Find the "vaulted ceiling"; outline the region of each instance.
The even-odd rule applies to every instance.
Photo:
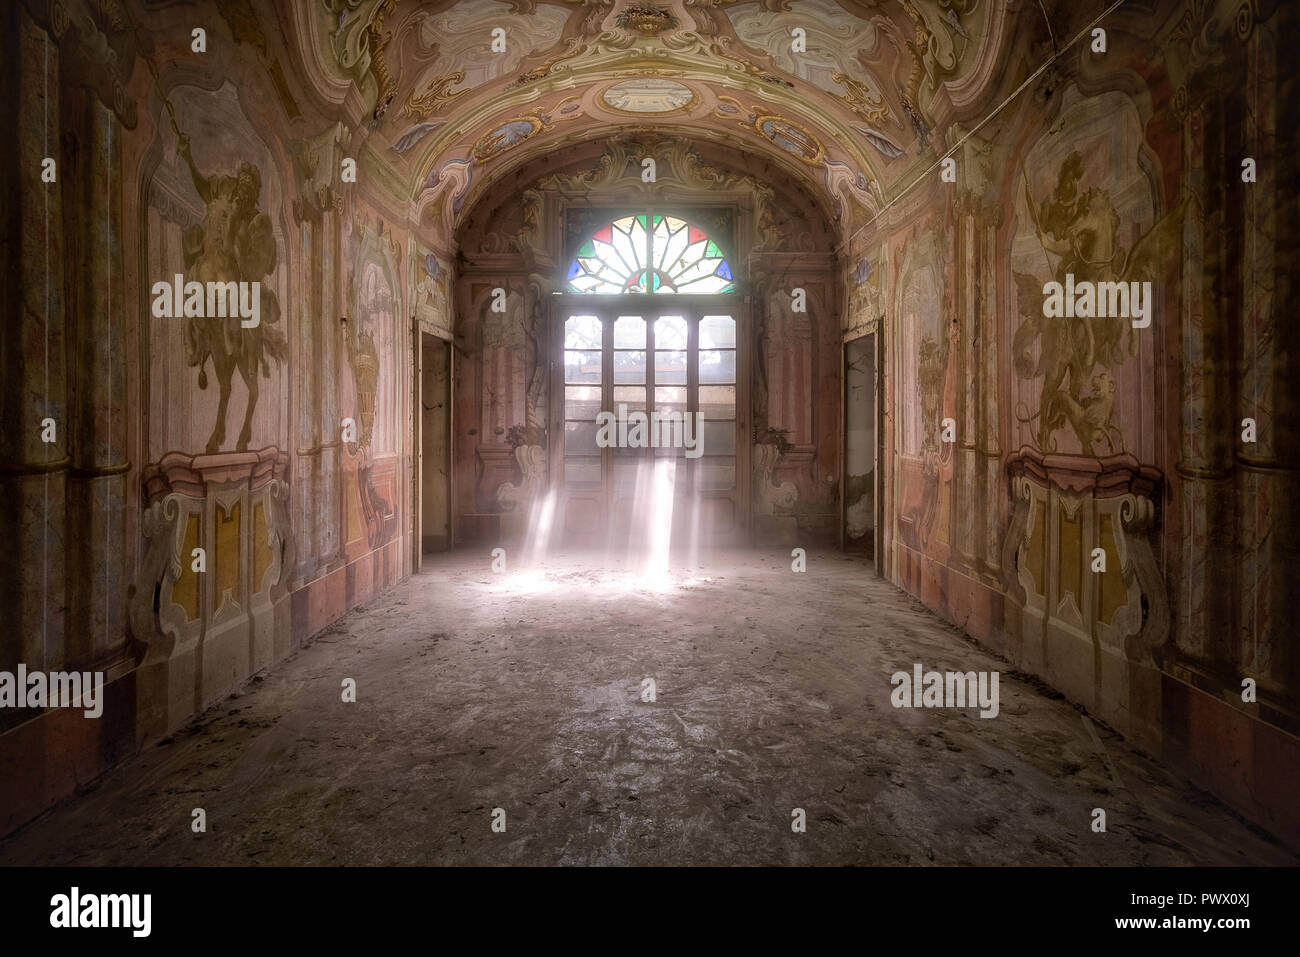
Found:
[[[444,204],[448,224],[502,175],[544,152],[632,128],[712,140],[743,151],[766,154],[803,182],[828,193],[846,228],[865,220],[912,171],[927,168],[947,147],[941,132],[994,79],[1007,16],[1004,0],[667,0],[654,4],[582,0],[319,0],[295,15],[300,53],[319,98],[342,107],[364,131],[369,156],[409,186],[409,198],[423,208]]]

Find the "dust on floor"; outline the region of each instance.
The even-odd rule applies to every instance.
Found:
[[[788,553],[718,552],[690,568],[674,568],[671,583],[642,581],[629,566],[588,555],[560,556],[533,573],[493,573],[490,556],[467,551],[432,558],[421,573],[348,616],[237,695],[0,843],[0,862],[39,864],[1295,864],[1296,856],[1102,727],[1090,731],[1080,710],[1021,677],[851,557],[812,552],[806,574],[792,573]],[[983,720],[975,710],[892,708],[890,674],[916,664],[939,671],[1000,671],[1000,714]],[[344,678],[356,680],[356,703],[341,701]],[[207,833],[190,828],[195,807],[206,811]],[[1105,834],[1090,827],[1097,807],[1107,811]],[[795,808],[805,811],[806,833],[792,830]],[[647,677],[655,682],[655,701],[642,700]]]

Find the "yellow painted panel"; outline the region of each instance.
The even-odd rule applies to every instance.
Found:
[[[196,620],[200,614],[200,603],[198,583],[200,577],[192,569],[192,551],[199,546],[200,515],[192,512],[186,519],[186,525],[181,552],[181,572],[172,589],[171,600],[185,610],[187,621]]]

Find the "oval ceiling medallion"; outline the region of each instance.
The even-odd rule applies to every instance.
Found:
[[[633,114],[661,114],[681,112],[693,106],[698,101],[695,92],[687,86],[672,80],[657,78],[635,78],[618,82],[605,89],[601,95],[602,102],[608,108],[617,112]]]

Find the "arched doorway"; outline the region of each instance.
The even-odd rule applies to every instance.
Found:
[[[512,188],[487,191],[465,211],[456,237],[455,290],[455,515],[458,543],[515,542],[530,563],[561,542],[640,552],[635,533],[653,538],[650,548],[766,543],[811,546],[836,542],[840,511],[843,267],[834,254],[832,221],[816,194],[773,165],[682,137],[642,137],[578,142],[506,174]],[[656,413],[693,432],[663,446],[648,435]],[[658,161],[655,182],[642,180],[642,156]],[[600,436],[602,417],[612,417],[612,435]]]

